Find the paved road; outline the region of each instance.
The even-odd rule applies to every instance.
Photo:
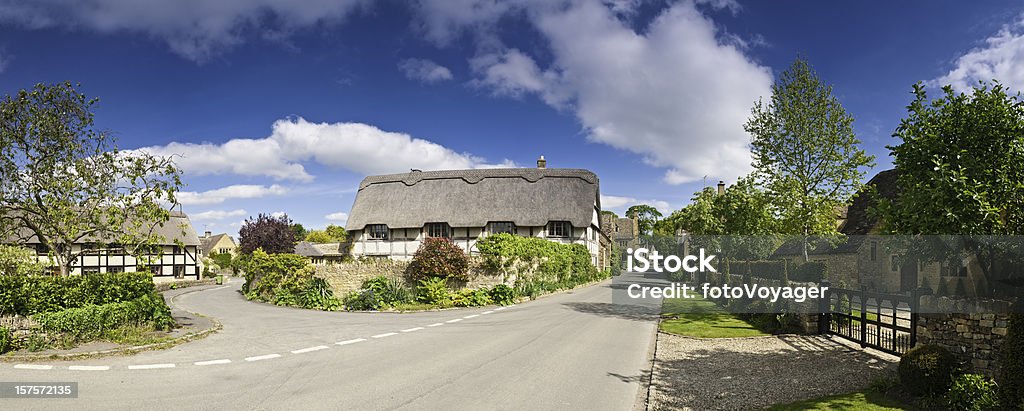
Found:
[[[0,363],[0,381],[79,381],[79,399],[0,399],[0,409],[524,409],[630,410],[646,393],[642,383],[649,370],[649,352],[656,327],[657,301],[637,301],[628,306],[611,297],[624,291],[608,282],[498,310],[494,307],[405,314],[320,312],[277,307],[247,302],[236,291],[239,281],[225,286],[182,295],[173,301],[177,306],[220,319],[225,328],[215,335],[168,350],[143,353],[134,356],[33,364],[54,366],[50,369],[26,369],[10,363]]]

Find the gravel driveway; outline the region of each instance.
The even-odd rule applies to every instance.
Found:
[[[761,409],[776,404],[853,391],[868,386],[875,378],[894,372],[898,359],[890,356],[875,356],[841,344],[821,336],[778,336],[728,339],[698,339],[659,332],[654,372],[650,392],[650,409],[737,410]]]

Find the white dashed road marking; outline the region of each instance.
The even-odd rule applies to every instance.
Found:
[[[494,313],[494,311],[486,311],[482,313],[481,314],[481,315],[485,315]]]
[[[291,351],[292,354],[300,354],[317,351],[322,350],[330,348],[329,347],[322,345],[318,346],[317,346],[300,349]]]
[[[74,365],[68,367],[69,370],[76,371],[105,371],[111,368],[108,366],[86,366]]]
[[[480,316],[477,314],[473,314],[475,315],[468,315],[462,318],[466,319],[469,319],[474,318]]]
[[[19,369],[43,370],[49,370],[53,368],[53,365],[26,364],[18,364],[13,367]]]
[[[157,364],[135,365],[129,365],[127,368],[131,370],[158,369],[175,368],[176,364],[167,363],[165,364]]]
[[[442,323],[432,323],[434,324],[430,324],[426,327],[435,327],[445,325]]]
[[[249,357],[245,358],[245,361],[251,362],[272,359],[282,357],[280,356],[282,355],[274,353],[276,354],[270,354],[258,356]]]
[[[356,343],[364,341],[366,341],[366,339],[362,338],[356,338],[358,339],[353,339],[337,342],[334,344],[341,345],[347,345]]]
[[[194,365],[201,366],[203,366],[225,364],[231,363],[231,360],[227,359],[220,359],[216,360],[200,361],[194,363]]]
[[[456,319],[454,319],[446,321],[444,322],[449,323],[453,323],[458,322],[464,320],[460,318]]]
[[[391,332],[391,333],[378,334],[370,337],[375,339],[379,338],[383,338],[395,335],[398,333]]]
[[[417,331],[422,330],[425,328],[423,327],[414,327],[416,328],[404,329],[406,330],[401,330],[401,332],[405,333]]]

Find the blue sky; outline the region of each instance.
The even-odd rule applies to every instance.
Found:
[[[1024,7],[1018,2],[775,2],[596,0],[515,0],[500,2],[473,0],[371,1],[275,0],[165,3],[156,0],[71,2],[48,0],[28,3],[0,0],[0,92],[7,94],[40,82],[79,81],[83,92],[99,98],[97,125],[116,134],[120,147],[177,155],[187,183],[180,198],[198,230],[235,233],[241,219],[259,213],[285,212],[309,228],[344,222],[360,179],[368,174],[426,169],[532,165],[543,154],[551,167],[587,168],[599,174],[605,207],[620,212],[635,202],[651,203],[666,211],[683,206],[701,185],[733,180],[749,170],[748,135],[741,129],[756,98],[768,95],[771,81],[799,55],[808,59],[854,117],[856,131],[866,150],[879,158],[875,171],[890,167],[886,147],[905,110],[912,83],[952,84],[961,90],[976,81],[996,78],[1017,91],[1024,87]]]

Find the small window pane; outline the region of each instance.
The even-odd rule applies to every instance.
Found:
[[[571,225],[566,221],[553,221],[548,224],[548,237],[569,237],[572,229]]]
[[[381,224],[372,224],[367,226],[368,237],[372,240],[384,240],[388,239],[388,229],[387,225]]]
[[[504,233],[515,234],[516,232],[516,227],[514,223],[510,222],[490,222],[489,233],[494,234]]]
[[[428,223],[426,228],[428,237],[443,238],[451,238],[450,228],[447,223]]]

